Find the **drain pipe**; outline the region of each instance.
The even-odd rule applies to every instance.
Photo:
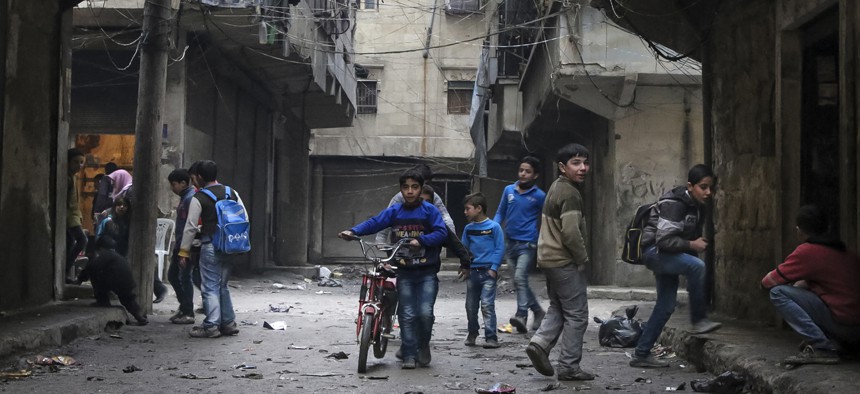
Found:
[[[435,22],[435,17],[437,9],[438,0],[434,0],[434,2],[431,13],[431,18],[426,37],[423,55],[424,62],[423,63],[423,96],[423,120],[421,148],[422,157],[426,155],[427,118],[427,88],[428,66],[429,51],[432,35],[433,26]]]

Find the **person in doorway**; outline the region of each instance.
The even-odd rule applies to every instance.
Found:
[[[467,280],[466,307],[468,326],[468,333],[465,342],[465,346],[475,346],[479,331],[478,310],[480,306],[485,328],[484,333],[485,340],[484,348],[492,349],[500,347],[496,330],[497,325],[495,307],[498,271],[503,259],[505,247],[501,226],[490,219],[486,216],[487,206],[486,198],[480,193],[473,193],[464,198],[464,214],[469,222],[464,229],[462,237],[462,244],[471,252],[474,257],[471,265],[468,269]]]
[[[433,178],[433,173],[430,167],[425,164],[418,164],[411,169],[420,173],[424,179],[424,184],[422,188],[422,198],[425,193],[424,188],[428,188],[426,192],[430,198],[425,200],[436,207],[440,212],[449,234],[448,238],[443,246],[451,252],[455,254],[460,261],[461,271],[462,273],[469,265],[471,257],[457,236],[454,223],[441,197],[427,183]],[[376,238],[377,243],[391,243],[391,229],[386,229],[377,233]],[[391,199],[388,207],[405,202],[402,193],[398,192]]]
[[[115,200],[111,209],[107,211],[107,216],[99,225],[96,230],[96,240],[105,236],[110,236],[114,243],[113,249],[122,256],[127,258],[129,246],[130,215],[131,203],[129,199],[125,197],[120,197]]]
[[[110,162],[104,165],[105,170],[104,174],[96,182],[96,194],[93,201],[93,215],[94,223],[98,223],[99,214],[104,211],[111,208],[113,204],[112,198],[113,192],[113,179],[109,176],[118,169],[117,164]]]
[[[547,377],[557,373],[558,380],[594,380],[594,375],[581,368],[583,337],[588,324],[588,308],[585,272],[590,263],[586,247],[586,223],[582,213],[584,204],[580,190],[590,169],[589,152],[583,145],[569,144],[560,149],[557,156],[557,163],[560,174],[548,191],[541,215],[541,228],[538,241],[537,254],[538,265],[545,275],[550,304],[545,317],[527,347],[526,352],[536,370]],[[558,342],[560,349],[557,367],[553,367],[548,357],[551,350]]]
[[[190,261],[192,244],[199,231],[202,243],[199,263],[202,281],[203,305],[206,315],[202,324],[191,329],[189,336],[197,338],[215,338],[225,335],[237,335],[239,330],[235,320],[235,313],[228,285],[229,276],[233,266],[227,255],[215,250],[212,240],[218,228],[218,217],[214,200],[201,190],[195,194],[191,202],[180,245],[180,266],[190,266]],[[216,196],[225,196],[228,188],[217,181],[217,164],[209,159],[201,162],[190,171],[190,178],[196,178],[195,182]],[[237,202],[244,210],[246,209],[236,189],[230,188],[231,194],[227,197]],[[202,226],[198,227],[198,223],[202,218]]]
[[[647,268],[655,274],[657,295],[656,305],[637,343],[634,356],[629,364],[633,367],[651,368],[668,367],[670,363],[654,358],[651,350],[675,308],[680,274],[686,277],[690,305],[691,333],[702,334],[721,328],[721,323],[710,321],[707,316],[707,302],[705,298],[705,263],[697,256],[708,248],[708,240],[702,236],[709,202],[712,198],[718,178],[709,167],[698,163],[689,170],[687,184],[670,190],[661,196],[644,227],[642,239],[643,259]]]
[[[828,219],[826,213],[817,206],[807,205],[800,208],[796,218],[796,231],[802,242],[777,268],[769,272],[761,281],[762,287],[769,290],[771,302],[790,327],[804,338],[800,353],[785,359],[784,364],[836,364],[840,361],[839,353],[851,349],[856,350],[860,340],[860,288],[860,258],[847,251],[844,243],[828,231]]]
[[[536,330],[540,325],[545,313],[529,285],[529,272],[535,267],[540,218],[546,195],[535,183],[541,170],[541,162],[533,156],[525,156],[520,160],[518,168],[518,181],[504,188],[501,200],[493,220],[502,226],[506,239],[506,257],[509,267],[512,271],[517,295],[517,309],[514,316],[508,321],[520,333],[526,333],[528,329],[527,323],[529,310],[533,311],[532,329]]]
[[[398,260],[397,287],[399,305],[398,312],[402,342],[401,351],[403,359],[402,369],[414,369],[417,365],[426,366],[431,362],[430,343],[434,321],[434,306],[438,292],[439,282],[437,275],[441,265],[440,256],[441,247],[447,236],[447,228],[438,209],[432,205],[422,200],[420,196],[424,180],[420,171],[408,170],[400,176],[399,183],[404,202],[389,207],[374,217],[347,230],[340,232],[338,236],[348,241],[355,236],[369,235],[391,227],[395,241],[405,238],[409,238],[410,257]]]
[[[176,169],[169,174],[167,178],[172,192],[181,198],[176,210],[175,229],[175,239],[180,242],[174,242],[168,273],[168,279],[174,289],[179,305],[177,312],[169,320],[175,324],[191,324],[195,323],[193,301],[194,287],[192,283],[192,273],[194,262],[193,258],[188,265],[181,266],[179,252],[190,205],[196,191],[191,184],[190,175],[186,169]]]
[[[69,149],[67,153],[68,166],[67,179],[67,205],[66,247],[67,251],[64,270],[66,277],[65,279],[66,283],[74,283],[76,279],[75,276],[75,261],[86,248],[87,242],[87,236],[82,227],[82,222],[83,216],[80,205],[80,197],[77,185],[77,175],[84,167],[85,156],[79,149]]]
[[[78,279],[78,283],[89,280],[92,284],[94,294],[96,301],[91,305],[102,307],[111,307],[109,293],[112,292],[117,295],[120,302],[141,326],[148,324],[147,316],[142,313],[133,291],[136,286],[129,264],[125,258],[114,250],[116,245],[112,236],[107,234],[98,238],[96,242],[97,247],[96,256],[83,270]]]

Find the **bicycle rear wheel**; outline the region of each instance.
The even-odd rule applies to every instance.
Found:
[[[380,318],[379,326],[375,333],[374,343],[373,344],[374,356],[379,359],[384,357],[387,350],[388,338],[386,335],[391,332],[392,320],[392,316],[383,312]]]
[[[367,361],[368,353],[372,338],[374,320],[375,314],[364,314],[362,318],[362,324],[359,337],[360,339],[360,348],[358,362],[358,373],[365,373],[367,369]]]

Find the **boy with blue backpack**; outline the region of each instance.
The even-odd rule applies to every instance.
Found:
[[[201,162],[190,171],[190,176],[195,179],[195,183],[203,186],[191,201],[180,247],[180,267],[187,267],[190,261],[192,243],[199,230],[202,244],[199,264],[202,280],[203,306],[206,317],[201,325],[192,328],[189,336],[197,338],[216,338],[222,335],[235,335],[239,332],[235,319],[235,314],[227,282],[232,267],[228,259],[230,254],[242,253],[250,251],[250,245],[248,216],[243,203],[238,193],[227,186],[217,182],[217,166],[214,161],[206,160]],[[202,225],[198,231],[198,219],[202,219]]]
[[[487,206],[486,198],[480,193],[473,193],[464,198],[464,214],[470,223],[465,226],[462,237],[462,244],[474,255],[468,271],[466,306],[468,325],[468,334],[465,342],[465,346],[475,346],[480,326],[478,320],[478,310],[480,306],[485,326],[485,339],[484,348],[492,349],[500,347],[496,331],[496,321],[495,304],[498,270],[501,265],[505,250],[505,242],[503,233],[500,225],[486,216]]]

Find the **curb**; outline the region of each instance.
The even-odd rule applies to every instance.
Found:
[[[109,322],[120,322],[124,325],[127,317],[125,311],[122,307],[96,308],[85,306],[83,301],[77,301],[56,304],[20,312],[0,319],[0,360],[25,353],[67,344],[79,338],[102,333]]]

